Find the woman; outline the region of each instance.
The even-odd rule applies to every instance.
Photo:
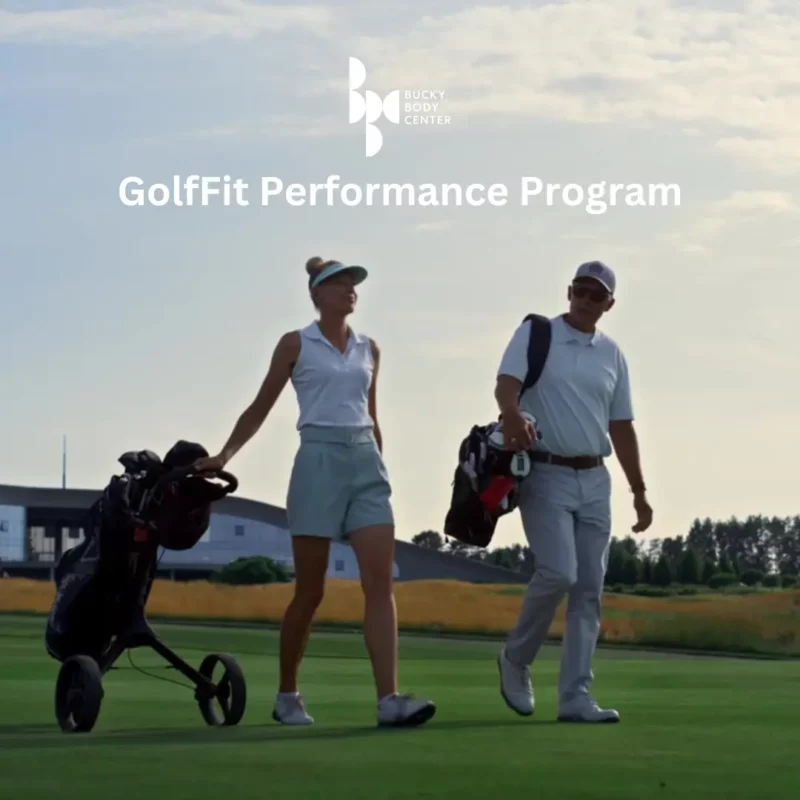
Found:
[[[298,690],[298,672],[315,612],[323,597],[331,540],[349,540],[357,557],[365,601],[364,634],[377,691],[379,725],[416,725],[428,721],[436,711],[434,703],[398,693],[398,630],[393,588],[394,524],[390,485],[382,457],[382,440],[376,412],[376,387],[380,352],[374,341],[351,330],[346,318],[354,311],[357,297],[355,287],[367,277],[366,269],[316,257],[307,262],[309,292],[320,318],[303,329],[282,335],[276,347],[266,376],[254,401],[241,415],[220,454],[196,462],[201,470],[220,470],[256,434],[290,377],[298,397],[300,444],[293,466],[287,498],[287,512],[294,556],[295,592],[283,619],[280,643],[280,684],[272,716],[278,722],[291,725],[314,723]]]

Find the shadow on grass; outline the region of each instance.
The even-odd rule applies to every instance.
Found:
[[[9,736],[31,734],[44,734],[51,733],[57,728],[57,724],[55,723],[32,723],[4,724],[0,725],[0,742],[2,742],[2,746],[0,750],[6,748],[6,743],[2,737]]]
[[[0,751],[25,750],[50,750],[64,748],[128,745],[152,746],[171,745],[194,746],[232,743],[305,740],[341,740],[375,736],[389,736],[415,733],[419,735],[427,732],[492,729],[523,725],[536,726],[558,724],[556,720],[529,721],[521,719],[501,720],[469,720],[433,721],[419,728],[379,729],[375,726],[347,726],[324,728],[289,728],[271,724],[209,729],[199,728],[141,728],[130,730],[114,730],[76,734],[66,734],[59,731],[56,724],[14,725],[0,725]]]

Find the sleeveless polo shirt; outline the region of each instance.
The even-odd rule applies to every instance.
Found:
[[[351,331],[345,353],[341,352],[323,335],[316,321],[299,331],[300,335],[300,354],[293,370],[291,378],[297,397],[299,407],[298,430],[308,425],[338,427],[372,428],[374,424],[369,412],[368,397],[374,371],[374,363],[369,337]]]

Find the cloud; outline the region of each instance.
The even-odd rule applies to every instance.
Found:
[[[753,191],[739,191],[735,192],[727,198],[714,204],[713,209],[716,213],[723,214],[729,211],[738,211],[761,212],[795,215],[800,214],[800,207],[794,200],[790,192],[755,190]]]
[[[234,131],[237,136],[248,135],[252,137],[270,136],[290,138],[313,138],[337,136],[343,135],[342,128],[340,120],[331,115],[316,115],[311,119],[305,115],[285,113],[269,115],[261,119],[259,123],[255,125],[249,123],[235,127]]]
[[[447,231],[452,228],[452,221],[448,220],[441,220],[437,221],[423,222],[415,225],[415,230],[423,232],[432,232]]]
[[[343,135],[340,120],[330,115],[319,116],[312,119],[299,114],[274,114],[245,122],[201,128],[184,129],[161,133],[155,136],[133,137],[128,140],[131,144],[142,145],[162,145],[168,141],[193,140],[255,140],[265,138],[325,138]]]
[[[696,232],[689,230],[687,233],[675,232],[662,233],[657,235],[657,239],[672,247],[676,250],[685,254],[704,254],[708,252],[707,247],[698,243],[694,238]]]
[[[794,135],[769,137],[769,136],[752,138],[742,137],[724,137],[715,142],[715,148],[728,154],[738,160],[744,159],[752,162],[769,172],[779,175],[793,174],[800,173],[800,132]],[[800,105],[796,110],[800,115]]]
[[[300,113],[317,116],[323,99],[338,109],[347,90],[346,57],[355,54],[367,64],[367,88],[382,92],[397,88],[445,89],[440,110],[461,128],[473,121],[502,125],[515,118],[586,124],[621,124],[646,130],[664,122],[730,158],[782,176],[800,174],[800,8],[794,0],[581,0],[459,7],[449,12],[416,16],[396,12],[397,24],[391,26],[361,3],[295,5],[262,3],[251,0],[137,0],[117,6],[24,11],[22,2],[0,13],[0,42],[97,44],[144,39],[168,46],[214,39],[243,40],[293,29],[314,37],[303,44],[297,65],[286,65],[296,97],[315,101]],[[295,125],[279,124],[279,128],[307,135],[308,122],[301,120]]]
[[[733,193],[727,197],[712,204],[707,215],[696,220],[684,231],[661,234],[659,238],[682,252],[691,253],[705,253],[715,238],[732,227],[740,229],[744,223],[759,224],[768,218],[800,216],[800,207],[789,192],[766,190],[742,190]]]
[[[581,241],[592,242],[599,241],[600,238],[598,234],[580,231],[568,231],[561,234],[559,238],[566,241]]]
[[[645,127],[665,121],[711,139],[722,153],[745,158],[766,169],[800,172],[800,34],[800,9],[795,2],[715,3],[716,9],[672,0],[568,0],[531,7],[476,7],[437,17],[425,16],[410,33],[359,39],[357,53],[367,65],[369,87],[381,92],[398,87],[446,88],[442,110],[460,123],[471,118],[530,117],[589,124],[621,122]]]
[[[222,37],[234,39],[252,39],[263,33],[275,33],[295,28],[318,34],[324,33],[331,23],[333,11],[331,7],[316,5],[265,5],[247,0],[211,0],[192,2],[188,0],[139,1],[119,8],[84,7],[51,11],[47,10],[17,11],[0,10],[0,42],[94,44],[143,37],[161,37],[168,44]]]

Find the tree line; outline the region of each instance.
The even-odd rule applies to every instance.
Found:
[[[645,584],[665,587],[672,584],[703,585],[715,588],[738,583],[778,587],[797,586],[800,573],[800,515],[782,518],[752,515],[744,519],[732,518],[722,521],[695,519],[686,535],[658,539],[640,540],[629,535],[621,539],[613,537],[609,551],[606,585],[632,585]],[[418,534],[411,541],[420,546],[507,568],[531,576],[535,569],[535,560],[528,546],[518,545],[488,549],[473,548],[428,529]]]

